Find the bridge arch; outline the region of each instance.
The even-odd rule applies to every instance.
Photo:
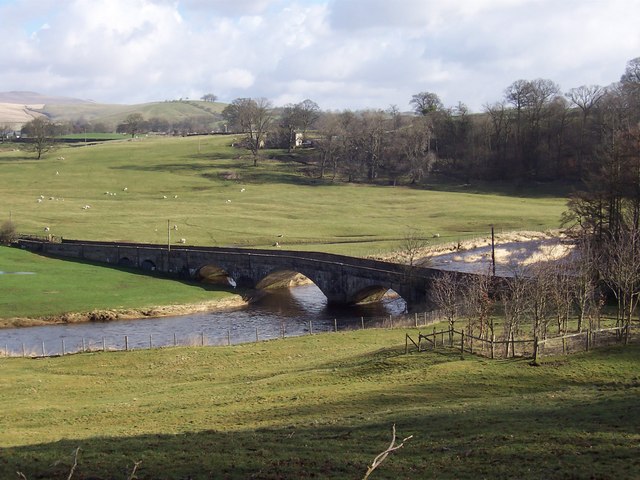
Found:
[[[406,299],[403,298],[402,295],[391,288],[387,286],[379,285],[371,285],[351,294],[350,303],[357,304],[364,304],[368,303],[381,302],[385,300],[385,298],[392,299],[400,298],[406,303]]]
[[[140,268],[144,271],[155,271],[157,268],[156,264],[151,260],[149,259],[144,259],[140,264]]]
[[[133,261],[129,258],[125,256],[124,256],[120,258],[119,257],[117,264],[122,267],[126,267],[128,268],[135,267],[135,262]]]
[[[192,276],[198,281],[205,283],[216,285],[231,286],[235,287],[237,285],[237,281],[233,277],[225,268],[214,264],[207,264],[201,266],[195,270]]]

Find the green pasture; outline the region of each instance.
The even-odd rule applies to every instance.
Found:
[[[452,241],[487,234],[492,223],[499,230],[544,229],[557,228],[566,200],[560,196],[542,195],[533,188],[524,193],[513,194],[498,190],[430,189],[336,183],[319,180],[310,167],[302,163],[283,160],[262,160],[255,168],[245,151],[231,147],[233,136],[205,136],[180,138],[143,138],[85,146],[61,147],[39,161],[25,153],[8,148],[0,149],[0,218],[12,218],[21,233],[43,234],[46,226],[51,234],[67,238],[164,243],[168,241],[167,224],[179,228],[171,231],[171,243],[184,239],[188,245],[229,245],[271,248],[277,240],[281,248],[315,250],[356,255],[363,255],[396,250],[410,228],[416,229],[429,239],[438,233],[440,241]]]
[[[44,317],[76,312],[89,312],[96,309],[120,309],[135,308],[142,309],[157,306],[210,302],[232,298],[237,295],[203,283],[186,282],[152,276],[131,270],[110,268],[72,261],[52,259],[14,248],[0,247],[0,271],[5,273],[0,275],[0,326],[15,325],[11,318],[20,318],[19,325],[31,324],[25,317]]]
[[[17,478],[16,471],[28,478],[67,479],[79,446],[78,465],[72,478],[129,478],[135,462],[140,462],[135,476],[139,479],[291,479],[295,478],[360,479],[375,456],[389,446],[394,423],[400,440],[413,435],[371,475],[371,479],[435,478],[442,479],[563,479],[567,478],[634,479],[640,471],[640,383],[638,346],[606,349],[566,357],[546,358],[541,367],[532,367],[524,360],[494,361],[468,356],[461,360],[458,352],[404,354],[404,330],[368,330],[310,336],[227,347],[172,348],[130,352],[82,354],[37,360],[0,358],[0,478]]]

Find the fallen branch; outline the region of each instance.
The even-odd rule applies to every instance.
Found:
[[[67,478],[67,480],[71,480],[71,479],[78,464],[78,457],[80,449],[80,447],[77,447],[75,451],[74,458],[74,463]]]
[[[392,439],[390,444],[388,448],[375,457],[372,463],[369,467],[363,479],[363,480],[367,480],[371,473],[387,458],[389,454],[403,447],[405,442],[412,438],[413,434],[408,437],[404,438],[400,444],[396,445],[396,431],[395,424],[393,424],[392,429]]]
[[[142,462],[143,461],[136,461],[138,462],[134,462],[134,466],[132,471],[130,475],[127,480],[133,480],[137,478],[135,475],[135,473],[138,467]]]

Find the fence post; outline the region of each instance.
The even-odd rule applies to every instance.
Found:
[[[125,335],[124,340],[125,338],[125,351],[128,351],[128,336]]]
[[[281,324],[282,338],[284,339],[286,335],[286,328],[283,320]]]
[[[309,324],[309,331],[312,336],[313,333],[312,322],[310,319]]]
[[[460,355],[460,359],[463,360],[464,358],[464,331],[465,330],[461,329],[461,340]]]
[[[230,329],[228,329],[227,334],[227,345],[230,345],[230,335],[231,337]]]
[[[415,328],[419,327],[418,326],[418,314],[419,313],[415,312],[414,317]]]
[[[361,325],[363,330],[365,328],[364,323],[364,319],[365,318],[361,317]]]
[[[405,334],[405,355],[408,354],[408,334]]]
[[[61,340],[62,354],[63,357],[65,354],[65,342],[63,337]]]
[[[494,350],[495,334],[492,333],[491,341],[490,345],[491,355],[491,359],[494,359]]]
[[[390,328],[393,329],[393,323],[392,316],[390,313],[389,318],[390,324]]]
[[[105,337],[102,338],[103,352],[106,352],[106,342]]]
[[[516,355],[515,350],[515,336],[514,332],[511,332],[511,338],[512,354],[512,358],[515,358]]]
[[[534,338],[534,345],[533,360],[530,365],[536,366],[538,365],[539,345],[539,341],[537,336],[535,337]]]
[[[22,343],[22,357],[24,358],[26,356],[25,345],[26,344]]]
[[[45,349],[45,343],[46,342],[42,341],[42,355],[44,358],[46,354]]]
[[[149,337],[149,348],[151,349],[153,348],[152,339],[152,334],[150,334]]]
[[[437,346],[437,342],[436,329],[434,325],[433,330],[433,347],[434,351]]]
[[[83,353],[86,352],[85,339],[86,338],[82,337],[82,349]]]
[[[256,339],[256,343],[258,343],[259,339],[258,332],[258,327],[255,328]]]
[[[175,331],[173,334],[173,339],[174,347],[178,346],[177,345],[177,339]]]
[[[338,319],[334,318],[334,331],[337,332],[338,330],[337,324],[337,320]]]
[[[586,349],[587,353],[589,351],[590,333],[590,329],[587,329],[586,334]]]
[[[201,332],[201,346],[204,346],[205,344],[205,336],[204,332]]]

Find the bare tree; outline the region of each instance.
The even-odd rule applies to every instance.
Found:
[[[319,177],[324,178],[326,169],[331,168],[332,172],[332,179],[335,180],[338,170],[339,162],[342,152],[341,147],[344,143],[339,139],[343,132],[338,115],[333,113],[325,113],[320,117],[318,131],[319,137],[315,140],[317,156],[320,168]]]
[[[461,294],[464,284],[461,276],[457,272],[443,271],[433,282],[432,287],[430,292],[432,300],[444,316],[448,323],[450,334],[450,344],[452,344],[453,331],[455,327],[455,323],[459,316],[461,307]]]
[[[407,227],[407,230],[404,235],[401,245],[401,252],[406,261],[405,263],[410,267],[414,267],[418,258],[428,244],[428,242],[420,231],[412,227]]]
[[[509,341],[518,336],[520,330],[526,319],[528,306],[528,292],[531,284],[520,269],[514,269],[511,276],[504,279],[504,286],[501,292],[501,298],[503,305],[504,313],[503,336],[506,342],[505,357],[508,357],[509,347]]]
[[[201,101],[202,100],[206,102],[215,102],[218,98],[215,94],[209,93],[207,93],[201,97]]]
[[[492,314],[495,306],[495,299],[493,296],[493,277],[487,272],[483,274],[477,274],[473,276],[468,280],[465,291],[465,301],[466,313],[468,320],[469,333],[473,335],[475,332],[480,338],[487,339],[493,337],[494,333],[494,323]]]
[[[38,117],[25,124],[22,129],[23,134],[26,134],[29,139],[29,143],[27,145],[27,149],[31,150],[37,155],[37,159],[41,159],[42,155],[48,152],[54,148],[54,137],[56,133],[56,125],[44,117]]]
[[[222,114],[232,127],[246,135],[245,142],[253,157],[253,163],[256,167],[258,160],[259,152],[264,146],[267,133],[271,125],[273,117],[272,106],[270,102],[264,98],[253,99],[249,98],[238,98],[225,108]]]
[[[603,259],[601,266],[601,274],[603,279],[615,294],[618,304],[617,325],[624,328],[625,342],[628,341],[629,329],[640,295],[640,230],[636,229],[624,228],[616,235],[610,237],[604,246]]]

